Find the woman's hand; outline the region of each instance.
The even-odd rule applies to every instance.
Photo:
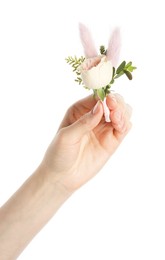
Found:
[[[65,187],[69,192],[73,192],[97,174],[97,173],[102,167],[114,152],[128,132],[131,127],[130,119],[131,115],[131,107],[125,103],[123,98],[120,95],[116,94],[107,96],[107,104],[110,110],[111,123],[106,123],[103,114],[103,109],[102,104],[99,100],[98,102],[91,96],[83,99],[75,103],[67,112],[54,139],[50,145],[47,151],[42,164],[46,168],[51,181],[57,181]]]
[[[16,259],[31,240],[42,228],[56,212],[59,208],[69,197],[72,193],[95,175],[114,152],[125,136],[131,127],[130,120],[131,111],[129,106],[125,104],[123,99],[119,95],[115,95],[115,100],[113,96],[107,97],[107,104],[111,112],[111,123],[106,123],[103,116],[103,107],[99,100],[96,105],[96,100],[91,96],[84,99],[76,103],[68,110],[54,139],[50,145],[41,164],[36,170],[20,188],[0,209],[0,251],[2,260],[11,259]]]

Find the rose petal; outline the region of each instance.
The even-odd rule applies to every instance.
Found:
[[[98,56],[93,58],[85,60],[80,67],[80,70],[83,82],[85,85],[87,87],[91,89],[98,89],[104,87],[109,84],[112,78],[113,69],[112,66],[111,61],[107,60],[106,57],[107,56]]]

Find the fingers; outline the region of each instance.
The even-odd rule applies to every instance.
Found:
[[[132,108],[127,104],[125,103],[123,97],[118,94],[113,95],[111,94],[110,94],[107,99],[107,103],[109,108],[111,111],[111,123],[114,129],[114,134],[115,134],[117,138],[123,138],[129,130],[130,130],[131,126],[130,120],[132,112]]]
[[[69,113],[67,113],[60,127],[63,133],[64,132],[69,141],[69,137],[73,142],[79,141],[82,136],[93,129],[100,123],[101,119],[103,123],[103,128],[105,125],[105,120],[103,116],[103,106],[99,100],[96,105],[96,100],[91,96],[86,98],[75,103],[72,107]],[[110,110],[110,115],[111,121],[110,125],[112,128],[113,133],[117,139],[121,139],[124,137],[131,127],[130,119],[131,117],[132,109],[129,105],[125,103],[123,97],[118,94],[113,95],[111,93],[107,98],[107,105]],[[94,110],[92,108],[95,106]]]
[[[82,137],[90,131],[94,129],[100,122],[103,116],[103,109],[100,101],[98,101],[95,105],[93,109],[89,112],[82,116],[75,122],[62,130],[65,131],[65,135],[68,139],[72,141],[72,143],[78,142]]]
[[[67,111],[59,127],[59,131],[62,128],[66,127],[72,124],[76,121],[82,116],[92,110],[96,103],[96,99],[92,96],[94,95],[90,95],[80,100],[73,104],[72,105]]]

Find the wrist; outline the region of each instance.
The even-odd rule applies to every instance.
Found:
[[[51,170],[44,161],[39,165],[39,166],[37,170],[36,169],[36,173],[40,179],[41,181],[42,179],[42,185],[45,186],[46,190],[52,190],[52,191],[55,196],[58,192],[58,194],[63,201],[64,199],[64,201],[72,195],[73,191],[69,190],[64,184],[63,177],[62,173],[56,172]]]

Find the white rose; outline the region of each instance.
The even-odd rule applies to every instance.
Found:
[[[81,75],[84,85],[90,89],[98,89],[104,87],[109,84],[112,78],[113,71],[113,67],[112,66],[111,61],[107,60],[106,56],[104,55],[102,56],[98,56],[93,58],[89,58],[87,59],[81,64],[79,70],[80,68]]]

